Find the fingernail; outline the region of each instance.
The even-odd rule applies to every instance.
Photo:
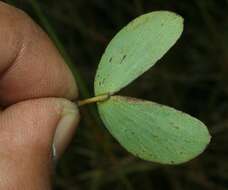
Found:
[[[74,134],[75,130],[80,118],[79,113],[78,107],[73,103],[69,101],[64,101],[60,103],[63,108],[61,114],[61,118],[58,123],[54,137],[53,142],[53,159],[56,160],[59,158],[66,148],[70,142]]]

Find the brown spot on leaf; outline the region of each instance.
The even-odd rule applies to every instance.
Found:
[[[122,64],[125,59],[127,55],[123,55],[122,59],[121,60],[120,64]]]
[[[172,164],[176,163],[172,160],[169,162]]]
[[[133,103],[144,102],[148,102],[148,101],[136,98],[132,97],[120,96],[117,95],[112,97],[117,100],[127,101],[129,103]]]
[[[158,138],[158,136],[156,135],[152,135],[154,138]]]
[[[180,129],[180,127],[176,125],[173,126],[175,127],[173,128]]]

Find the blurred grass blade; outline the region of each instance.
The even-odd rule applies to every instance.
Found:
[[[67,52],[66,52],[64,47],[58,38],[54,30],[51,26],[47,19],[42,12],[39,3],[35,0],[29,0],[30,3],[36,14],[40,20],[42,25],[45,29],[49,35],[52,40],[53,40],[55,44],[58,49],[71,70],[76,80],[80,90],[80,92],[84,99],[90,97],[89,91],[88,90],[80,74]]]

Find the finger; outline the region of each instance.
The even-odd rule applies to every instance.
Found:
[[[1,168],[0,173],[1,178],[0,181],[0,189],[14,189],[15,185],[19,184],[18,189],[34,189],[32,188],[28,188],[30,184],[38,189],[46,189],[45,186],[49,185],[50,177],[50,169],[52,164],[51,155],[53,142],[56,142],[55,146],[57,151],[57,155],[60,155],[68,143],[65,139],[64,141],[56,139],[55,132],[57,128],[57,133],[62,134],[70,139],[79,120],[79,116],[77,107],[74,104],[67,100],[59,98],[43,98],[39,99],[29,100],[15,104],[9,107],[0,114],[0,131],[1,135],[0,142],[0,152],[1,156],[0,167]],[[66,133],[66,128],[70,129]],[[12,188],[8,187],[12,184]]]
[[[24,100],[42,97],[63,97],[73,99],[77,96],[77,88],[73,76],[56,49],[48,37],[26,14],[19,10],[4,3],[0,2],[0,48],[0,104],[5,105],[9,105]]]
[[[0,2],[0,43],[0,69],[0,104],[4,105],[8,105],[16,103],[20,101],[34,98],[47,97],[63,97],[73,99],[77,97],[77,86],[69,69],[64,62],[62,58],[47,36],[26,14],[19,10],[4,3]],[[71,131],[75,128],[71,128],[70,124],[60,133],[57,132],[56,144],[61,147],[59,152],[62,152],[70,139]]]

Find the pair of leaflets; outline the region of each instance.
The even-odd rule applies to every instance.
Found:
[[[120,90],[141,75],[150,68],[174,45],[181,35],[183,31],[183,18],[175,13],[167,11],[156,11],[141,16],[132,21],[126,26],[111,40],[104,53],[99,64],[96,75],[94,84],[95,96],[103,94],[109,94],[110,96],[107,100],[97,103],[99,113],[105,125],[109,131],[117,140],[121,145],[134,155],[142,159],[165,164],[177,164],[185,162],[197,156],[203,151],[210,140],[210,135],[205,125],[196,118],[167,106],[162,105],[152,102],[129,97],[114,95]]]

